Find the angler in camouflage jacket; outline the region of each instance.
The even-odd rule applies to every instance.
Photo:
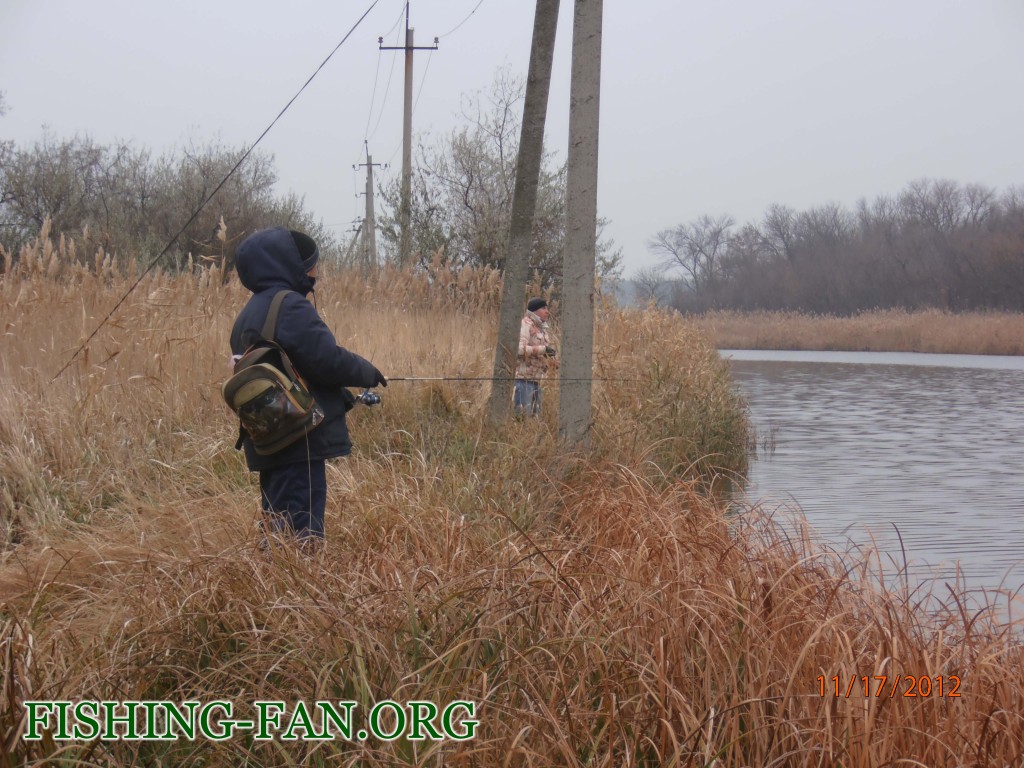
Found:
[[[550,311],[545,300],[541,298],[534,298],[529,301],[527,310],[521,324],[513,398],[514,413],[518,416],[526,414],[538,416],[540,412],[541,402],[540,380],[545,378],[559,366],[559,360],[555,349],[551,342],[547,321],[550,315]]]

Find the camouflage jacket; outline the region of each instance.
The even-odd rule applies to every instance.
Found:
[[[521,323],[516,370],[515,375],[516,379],[536,380],[544,378],[558,368],[559,364],[558,357],[546,355],[546,348],[552,343],[547,325],[535,313],[527,311]]]

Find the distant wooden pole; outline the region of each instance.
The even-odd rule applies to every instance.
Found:
[[[568,444],[580,445],[588,443],[592,416],[592,392],[596,257],[599,109],[603,0],[575,0],[570,93],[570,113],[567,182],[567,235],[563,261],[563,285],[561,313],[563,320],[559,418],[558,423],[559,435]]]

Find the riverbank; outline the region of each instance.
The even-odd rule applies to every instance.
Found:
[[[937,310],[906,311],[888,310],[863,313],[848,317],[781,312],[712,312],[688,317],[719,349],[763,349],[841,351],[918,352],[949,354],[1024,355],[1024,314],[997,312],[954,313]]]
[[[60,254],[40,252],[24,273],[0,279],[0,533],[4,534],[0,595],[0,765],[293,765],[484,766],[884,765],[911,759],[922,765],[1015,764],[1020,758],[1019,722],[1024,712],[1024,657],[1012,631],[987,611],[970,613],[959,595],[940,595],[942,608],[926,612],[919,592],[883,590],[867,558],[830,556],[778,528],[767,510],[733,519],[707,491],[709,475],[737,472],[747,445],[746,417],[723,360],[695,327],[662,310],[631,312],[603,306],[595,336],[595,418],[590,449],[570,452],[559,445],[554,424],[558,388],[546,384],[544,418],[490,428],[482,423],[487,389],[473,382],[389,385],[382,405],[350,412],[355,453],[328,468],[327,545],[312,556],[291,548],[258,550],[259,491],[233,447],[237,427],[219,396],[231,321],[247,294],[212,271],[146,278],[63,377],[52,376],[132,282],[101,264],[91,271]],[[489,376],[496,314],[495,283],[489,275],[430,276],[390,272],[374,277],[326,275],[317,291],[319,308],[346,343],[393,376]],[[25,741],[26,701],[227,702],[236,720],[257,719],[257,702],[282,702],[264,740],[244,728],[155,741],[62,739],[36,721],[39,741]],[[354,707],[355,739],[326,738],[318,701]]]

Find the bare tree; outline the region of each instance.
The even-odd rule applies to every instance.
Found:
[[[507,69],[501,69],[490,89],[464,99],[462,116],[466,122],[445,135],[419,147],[420,158],[412,178],[411,231],[413,261],[421,265],[443,247],[444,266],[457,270],[465,266],[485,266],[504,271],[506,266],[521,131],[520,106],[524,100],[525,84]],[[536,274],[544,288],[554,288],[562,277],[562,258],[566,235],[566,166],[556,164],[553,154],[544,153],[541,159],[528,262],[529,274]],[[377,217],[383,246],[393,257],[399,242],[399,188],[396,179],[381,188],[381,214]],[[619,267],[622,253],[610,242],[599,240],[597,265],[602,275],[614,274]]]
[[[446,263],[455,269],[468,265],[505,269],[521,128],[519,110],[524,98],[524,83],[507,70],[500,70],[490,91],[464,100],[463,117],[466,122],[432,144],[419,146],[420,159],[412,180],[411,220],[410,231],[413,260],[420,263],[443,246]],[[542,154],[530,251],[530,268],[550,274],[560,254],[564,233],[565,167],[555,167],[550,156]],[[379,220],[383,245],[393,253],[399,241],[399,192],[397,180],[381,188],[382,210]]]
[[[662,257],[662,265],[667,269],[679,269],[683,271],[684,279],[696,293],[714,285],[721,273],[722,261],[728,249],[730,230],[736,222],[729,214],[715,217],[705,215],[692,222],[659,232],[649,243],[649,250]]]
[[[634,287],[634,300],[643,305],[653,302],[657,303],[665,299],[667,285],[664,269],[655,267],[649,267],[638,270],[633,276],[632,280]]]
[[[965,222],[968,226],[976,228],[989,224],[998,212],[998,204],[996,192],[991,188],[978,184],[970,184],[963,188],[962,201],[965,208]]]
[[[796,228],[796,214],[793,209],[782,205],[774,204],[769,207],[762,224],[763,241],[774,257],[791,262],[795,261],[797,239]]]
[[[85,136],[61,141],[48,135],[29,149],[13,147],[0,166],[0,234],[6,247],[13,249],[36,235],[46,219],[51,219],[52,231],[80,237],[87,230],[90,246],[100,247],[121,259],[158,253],[186,224],[236,164],[240,151],[218,146],[189,146],[153,160],[148,151],[123,142],[103,147]],[[259,228],[281,224],[303,229],[318,239],[323,252],[329,256],[334,246],[331,234],[303,210],[302,201],[294,195],[278,196],[273,192],[277,178],[271,157],[253,152],[187,228],[168,257],[168,266],[183,266],[188,253],[222,252],[223,246],[215,235],[223,219],[231,240]]]

